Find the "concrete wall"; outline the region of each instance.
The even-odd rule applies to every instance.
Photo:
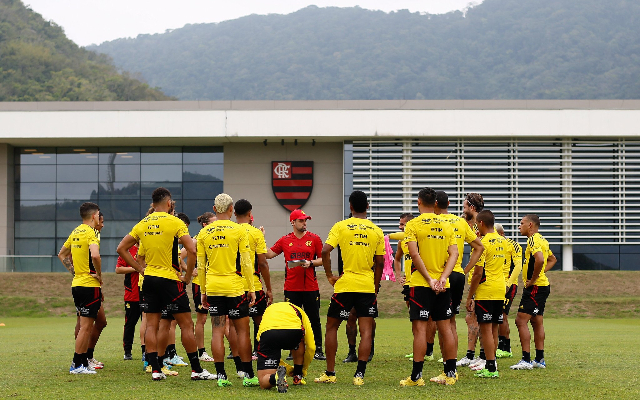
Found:
[[[14,168],[13,147],[5,144],[0,144],[0,255],[14,254]]]
[[[282,236],[290,232],[289,212],[277,202],[271,186],[272,173],[271,161],[314,161],[314,184],[312,193],[303,210],[313,218],[308,224],[308,230],[319,235],[323,242],[334,223],[342,219],[343,163],[343,143],[317,143],[314,147],[309,143],[300,143],[296,146],[292,143],[282,145],[278,142],[272,142],[265,147],[262,143],[229,143],[224,145],[224,190],[236,201],[242,197],[252,202],[255,226],[265,226],[267,246],[271,246]],[[282,256],[269,263],[271,268],[280,270],[285,266]],[[333,270],[338,267],[335,263]]]

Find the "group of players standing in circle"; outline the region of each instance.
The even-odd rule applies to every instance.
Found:
[[[174,215],[175,204],[168,189],[158,188],[152,193],[152,209],[119,243],[117,272],[125,274],[125,325],[123,342],[126,360],[132,359],[131,352],[136,323],[142,310],[143,320],[141,332],[143,360],[154,381],[178,374],[170,367],[187,364],[175,353],[175,325],[179,325],[193,380],[217,380],[218,387],[232,385],[224,366],[225,353],[224,336],[228,338],[238,374],[244,386],[277,387],[280,392],[288,390],[287,376],[293,377],[293,385],[304,385],[311,359],[326,360],[326,370],[314,382],[336,383],[335,367],[340,322],[348,320],[349,353],[344,362],[357,362],[353,385],[363,385],[367,366],[373,354],[373,341],[378,313],[377,295],[385,261],[385,239],[382,230],[367,219],[368,201],[365,193],[355,190],[349,197],[351,217],[333,225],[324,244],[319,237],[305,229],[309,216],[299,209],[289,215],[293,232],[280,238],[271,248],[267,248],[262,230],[252,226],[251,203],[243,199],[235,202],[224,192],[214,199],[214,213],[205,213],[197,219],[203,229],[194,237],[189,236],[187,215]],[[506,319],[515,296],[520,268],[525,285],[516,320],[524,357],[511,369],[545,368],[543,314],[550,287],[545,272],[556,263],[547,241],[537,232],[541,222],[535,214],[525,215],[520,224],[520,233],[528,238],[525,254],[515,241],[506,239],[492,212],[484,209],[483,197],[473,192],[465,197],[463,218],[448,213],[448,195],[426,187],[419,192],[417,202],[420,216],[401,215],[399,232],[388,236],[399,241],[395,259],[396,272],[405,271],[404,290],[414,337],[411,375],[399,382],[401,386],[425,386],[422,372],[425,359],[433,360],[433,342],[437,331],[442,352],[443,372],[430,381],[452,386],[458,379],[457,367],[469,364],[479,378],[498,378],[496,358],[512,356]],[[99,229],[103,223],[97,204],[85,202],[79,210],[83,223],[74,229],[57,256],[74,276],[72,290],[79,320],[74,356],[70,370],[71,374],[92,374],[103,365],[92,358],[102,307]],[[334,290],[327,314],[324,356],[322,349],[319,289],[314,268],[322,266]],[[283,303],[274,303],[267,261],[283,252],[287,263]],[[457,361],[458,344],[455,318],[462,304],[466,273],[470,285],[466,302],[469,342],[466,356]],[[204,327],[208,313],[212,319],[211,357],[204,350]],[[186,288],[191,283],[197,314],[195,328]],[[331,251],[339,248],[339,276],[332,273]],[[529,323],[533,326],[536,352],[535,359],[531,361]],[[464,242],[471,246],[470,262],[462,269]],[[293,366],[281,360],[281,350],[289,350]],[[360,330],[360,345],[355,353],[355,321]],[[214,362],[216,373],[209,373],[200,362]],[[475,359],[475,345],[479,336],[482,348],[479,357]],[[250,333],[250,317],[254,323],[253,354]],[[257,360],[257,376],[253,372],[252,359]]]

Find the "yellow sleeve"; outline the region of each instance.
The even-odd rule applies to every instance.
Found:
[[[70,250],[71,248],[71,236],[69,236],[67,240],[64,242],[63,246],[68,249]]]
[[[457,246],[457,242],[455,233],[452,226],[449,224],[446,225],[447,230],[447,234],[448,234],[450,238],[449,242],[449,246],[453,246],[451,245]]]
[[[139,223],[134,226],[129,234],[131,236],[139,242],[140,241],[140,237],[138,232],[137,230]]]
[[[255,292],[255,288],[253,278],[253,267],[251,261],[249,240],[248,237],[248,233],[245,228],[240,228],[244,231],[241,233],[241,237],[239,245],[239,251],[240,253],[242,273],[246,282],[245,286],[249,292]]]
[[[196,242],[197,250],[197,260],[198,276],[199,276],[201,292],[206,294],[206,253],[204,243],[203,235],[197,235],[197,244]]]
[[[376,246],[375,255],[386,255],[385,242],[384,235],[381,229],[375,230],[378,234],[378,242]]]
[[[536,236],[533,236],[530,241],[531,241],[531,250],[529,254],[534,255],[538,252],[543,252],[542,241],[537,239]]]
[[[267,253],[267,249],[266,242],[264,236],[261,232],[256,232],[256,254],[265,254]]]
[[[507,283],[508,287],[514,284],[518,285],[518,278],[522,270],[522,250],[520,246],[518,246],[520,250],[515,246],[513,246],[512,258],[514,265],[514,269],[511,273],[509,280]]]
[[[470,243],[474,241],[477,237],[477,236],[472,230],[470,226],[466,223],[465,224],[465,230],[464,239],[466,243]]]
[[[94,244],[100,246],[100,242],[99,239],[96,234],[95,230],[90,230],[88,236],[88,245],[90,245]]]
[[[338,246],[339,234],[339,226],[336,222],[332,228],[329,233],[327,239],[325,243],[335,248]]]
[[[395,232],[388,235],[391,240],[403,240],[404,236],[404,232]]]
[[[410,222],[405,226],[405,230],[404,237],[403,241],[408,242],[417,242],[417,234],[415,229],[415,225]]]

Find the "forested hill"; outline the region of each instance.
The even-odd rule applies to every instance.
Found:
[[[171,99],[158,90],[126,73],[119,73],[108,57],[81,48],[66,37],[63,30],[52,22],[46,21],[38,14],[29,9],[19,0],[0,0],[0,101],[62,101],[117,100],[167,100]]]
[[[423,15],[406,11],[387,13],[354,8],[319,8],[311,6],[289,15],[249,16],[223,23],[191,25],[162,34],[141,35],[134,39],[120,39],[91,48],[110,55],[118,67],[131,71],[139,71],[152,84],[181,99],[226,99],[568,99],[640,98],[640,0],[486,0],[465,14],[456,12],[440,15]]]

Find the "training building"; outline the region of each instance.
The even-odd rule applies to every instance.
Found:
[[[117,244],[144,215],[150,205],[150,193],[158,186],[168,187],[177,203],[177,209],[190,216],[192,235],[198,231],[196,216],[212,210],[213,198],[224,190],[236,200],[244,197],[252,202],[255,225],[265,227],[268,246],[290,231],[289,210],[300,207],[313,217],[307,228],[325,238],[333,223],[349,215],[348,196],[353,189],[364,190],[370,197],[370,218],[387,233],[395,231],[401,212],[417,212],[416,193],[426,185],[449,193],[452,213],[460,214],[465,193],[479,192],[509,235],[525,246],[526,240],[518,235],[518,224],[523,215],[536,212],[542,219],[541,233],[548,239],[561,269],[640,269],[640,105],[640,101],[527,101],[397,101],[188,101],[166,102],[52,102],[0,103],[0,271],[64,271],[55,255],[72,229],[79,223],[78,205],[86,201],[97,202],[105,215],[105,227],[100,236],[104,271],[114,271]],[[281,269],[285,263],[276,261],[271,268]]]

